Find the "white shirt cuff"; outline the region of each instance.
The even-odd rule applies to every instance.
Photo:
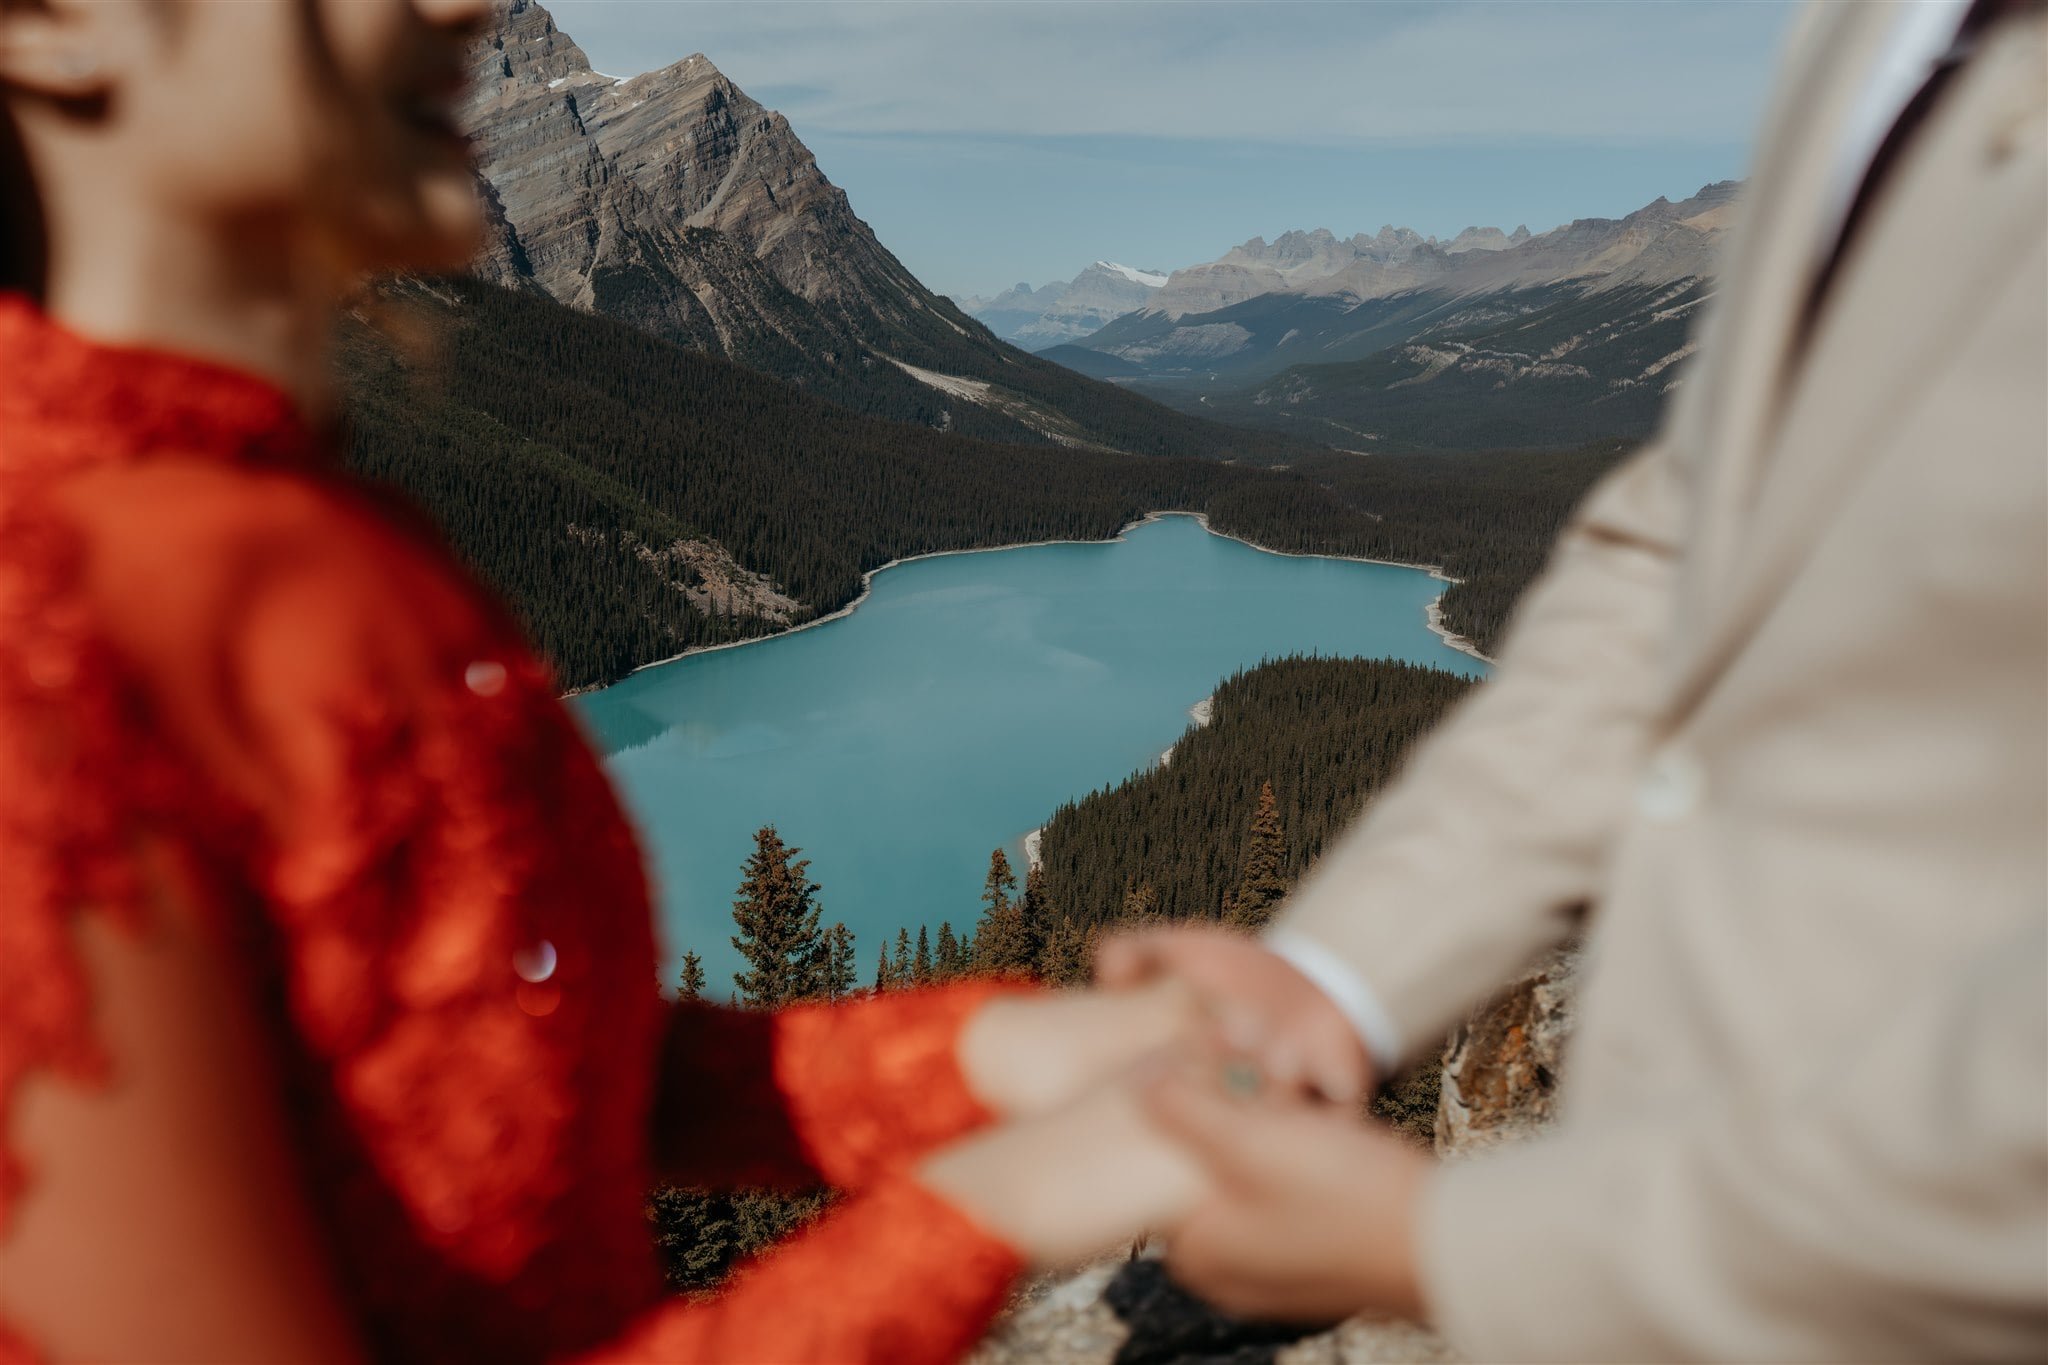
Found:
[[[1377,1069],[1384,1072],[1397,1065],[1402,1056],[1401,1037],[1379,997],[1349,963],[1319,942],[1290,929],[1276,928],[1264,934],[1264,945],[1314,984],[1350,1023]]]

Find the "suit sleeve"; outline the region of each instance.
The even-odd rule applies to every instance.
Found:
[[[1675,459],[1659,445],[1631,459],[1598,486],[1568,527],[1547,569],[1521,604],[1495,674],[1419,750],[1404,775],[1373,803],[1360,823],[1320,860],[1279,921],[1279,929],[1325,947],[1369,985],[1408,1052],[1441,1036],[1466,1010],[1544,949],[1568,934],[1594,887],[1604,848],[1617,827],[1651,738],[1655,695],[1663,674],[1686,501]],[[1400,1058],[1379,1058],[1390,1071]]]
[[[687,1004],[674,1006],[667,1028],[654,1122],[654,1146],[666,1175],[682,1184],[713,1187],[862,1187],[892,1169],[987,1123],[994,1117],[973,1092],[958,1062],[958,1037],[977,1010],[994,996],[1029,988],[1006,982],[978,981],[925,990],[886,993],[842,1004],[797,1006],[773,1013]]]
[[[2040,1236],[2048,1195],[2048,926],[2036,906],[1950,969],[1932,963],[1918,990],[1885,994],[1865,1021],[1844,1021],[1850,1045],[1824,1082],[1810,1090],[1672,1115],[1660,1121],[1572,1131],[1472,1158],[1441,1171],[1426,1202],[1420,1239],[1424,1287],[1440,1326],[1473,1360],[1888,1359],[2039,1359],[2048,1354],[2048,1245]]]

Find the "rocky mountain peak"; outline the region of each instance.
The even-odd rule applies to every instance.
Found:
[[[1495,251],[1509,249],[1516,241],[1497,227],[1468,226],[1448,242],[1439,244],[1445,252],[1453,254],[1468,251]],[[1526,239],[1526,228],[1522,239]]]
[[[582,50],[535,0],[512,0],[474,49],[472,93],[466,112],[482,176],[491,186],[500,238],[485,252],[484,273],[504,278],[520,260],[529,282],[567,303],[625,314],[644,325],[706,339],[702,315],[756,296],[767,283],[703,277],[713,255],[744,272],[748,255],[775,284],[810,302],[857,308],[900,307],[904,290],[923,291],[858,218],[781,116],[753,101],[701,53],[629,79],[594,71]],[[695,251],[684,239],[695,230],[717,231],[728,243]]]

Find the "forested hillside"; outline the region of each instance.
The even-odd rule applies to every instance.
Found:
[[[1346,513],[1370,517],[1369,555],[1398,561],[1435,563],[1457,580],[1440,599],[1444,624],[1490,655],[1497,650],[1514,603],[1545,563],[1559,531],[1591,485],[1629,453],[1633,443],[1608,439],[1572,449],[1363,456],[1331,453],[1297,464],[1293,471],[1328,495]],[[1236,498],[1244,503],[1259,495],[1246,490]]]
[[[1280,880],[1293,883],[1401,764],[1408,750],[1472,684],[1460,675],[1399,662],[1289,657],[1225,679],[1215,694],[1211,723],[1185,733],[1167,762],[1057,810],[1042,832],[1043,897],[1055,918],[1085,930],[1124,919],[1134,891],[1143,910],[1170,920],[1222,918],[1227,897],[1246,879],[1262,785],[1270,784],[1280,832]]]
[[[1453,627],[1484,642],[1572,498],[1614,451],[1430,461],[1327,454],[1277,473],[1199,460],[1132,456],[1092,449],[993,443],[849,412],[781,382],[604,319],[470,280],[394,291],[405,325],[353,319],[340,338],[355,468],[416,498],[480,574],[510,598],[566,687],[602,682],[684,648],[762,633],[838,608],[858,594],[863,573],[906,554],[1056,538],[1102,538],[1151,509],[1204,510],[1216,528],[1276,548],[1442,563],[1476,579],[1459,589]],[[722,583],[759,574],[794,603],[778,610]],[[436,340],[418,355],[386,334],[416,331],[423,319]]]
[[[1154,459],[1079,448],[991,443],[857,414],[721,359],[668,344],[630,327],[470,280],[401,288],[389,302],[415,331],[423,315],[435,340],[420,358],[362,318],[346,326],[340,346],[351,422],[350,462],[359,472],[398,486],[418,500],[483,577],[510,597],[566,686],[600,682],[690,646],[742,637],[839,607],[858,594],[862,573],[905,554],[1055,538],[1103,538],[1151,508],[1199,508],[1234,483],[1284,477],[1188,459]],[[741,594],[720,598],[684,546],[710,540],[798,604],[783,620],[759,615]]]

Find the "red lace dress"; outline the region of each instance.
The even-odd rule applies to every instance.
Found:
[[[1018,1266],[1010,1251],[897,1172],[910,1156],[986,1120],[953,1062],[953,1041],[979,987],[767,1014],[662,1005],[641,858],[607,783],[509,619],[430,540],[331,469],[281,393],[252,378],[192,359],[86,343],[18,299],[0,296],[0,1227],[33,1177],[8,1143],[8,1099],[35,1069],[95,1084],[122,1066],[98,1048],[69,921],[78,914],[143,915],[132,850],[138,831],[172,842],[201,879],[212,923],[272,1033],[307,1189],[367,1343],[379,1357],[424,1360],[943,1361],[965,1350],[997,1309]],[[826,1182],[858,1192],[711,1303],[665,1299],[644,1213],[656,1131],[672,1164],[701,1184]],[[658,1072],[689,1113],[653,1115]],[[0,1324],[0,1358],[29,1351]]]

